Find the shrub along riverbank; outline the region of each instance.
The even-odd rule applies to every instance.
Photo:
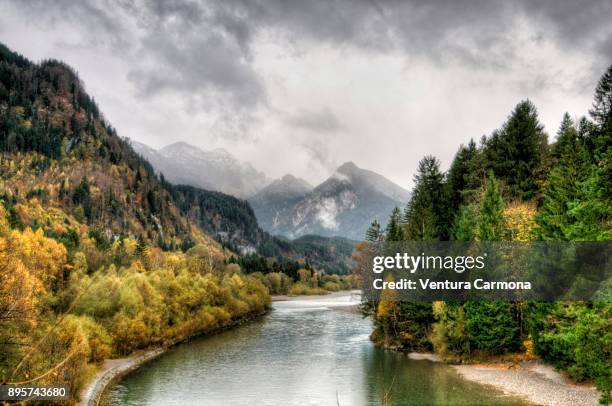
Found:
[[[195,335],[212,332],[230,325],[243,318],[264,312],[270,305],[269,291],[259,277],[242,274],[236,264],[225,265],[223,252],[213,243],[197,245],[186,252],[177,251],[167,252],[148,246],[141,241],[125,238],[110,243],[94,230],[84,226],[78,227],[74,219],[58,211],[39,210],[41,223],[72,239],[69,250],[64,244],[46,236],[42,227],[34,231],[28,227],[22,230],[10,227],[10,215],[0,204],[0,341],[2,345],[0,356],[0,377],[4,383],[67,384],[75,394],[105,358],[126,356],[136,350],[169,345]],[[34,203],[18,209],[41,208]]]
[[[292,278],[281,272],[273,272],[265,274],[257,273],[249,274],[260,280],[269,290],[270,294],[275,295],[288,295],[292,296],[301,295],[322,295],[343,290],[357,289],[359,286],[354,275],[326,275],[306,267],[298,270],[298,280],[295,282]]]
[[[584,116],[576,122],[565,113],[555,143],[549,144],[535,107],[530,101],[520,101],[503,126],[477,144],[473,141],[459,149],[447,173],[441,172],[439,160],[428,155],[419,162],[413,194],[403,213],[398,207],[392,212],[386,230],[375,220],[365,238],[370,241],[436,240],[475,241],[610,241],[612,237],[612,67],[602,77],[596,90],[590,120]],[[379,302],[370,304],[375,323],[372,340],[379,345],[406,351],[435,351],[449,362],[468,362],[483,356],[516,353],[538,356],[565,372],[575,381],[593,381],[602,393],[602,404],[611,402],[612,378],[612,300],[609,289],[602,292],[598,302],[561,301],[544,303],[530,302],[402,302],[395,300],[392,292],[384,292]],[[372,272],[364,254],[368,244],[360,244],[354,254],[358,264],[354,273]]]

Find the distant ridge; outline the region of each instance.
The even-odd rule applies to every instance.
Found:
[[[203,188],[209,190],[218,191],[243,198],[254,194],[270,183],[270,179],[263,173],[255,169],[251,164],[240,161],[227,151],[223,149],[205,150],[184,142],[177,142],[157,150],[146,145],[132,140],[131,144],[136,151],[151,163],[157,173],[162,173],[166,179],[176,184],[184,184]]]

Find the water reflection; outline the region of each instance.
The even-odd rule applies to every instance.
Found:
[[[463,380],[450,367],[424,360],[410,360],[405,355],[374,348],[368,338],[372,323],[350,308],[349,295],[342,297],[280,302],[274,302],[274,311],[260,321],[208,338],[198,339],[174,348],[158,359],[142,367],[114,386],[103,400],[106,405],[367,405],[485,404],[490,405],[524,404],[517,400]]]

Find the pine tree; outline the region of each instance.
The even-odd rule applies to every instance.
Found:
[[[569,227],[576,223],[577,220],[569,208],[579,199],[581,185],[587,178],[591,170],[587,151],[577,133],[565,132],[564,148],[557,164],[550,173],[545,187],[542,205],[536,218],[537,227],[536,234],[540,240],[568,240]]]
[[[567,112],[566,112],[563,117],[560,127],[557,133],[557,138],[556,142],[552,145],[551,150],[551,155],[553,159],[557,162],[559,161],[566,148],[567,145],[574,145],[576,139],[579,138],[579,134],[575,124]]]
[[[494,133],[487,143],[486,153],[489,164],[495,176],[507,186],[507,191],[510,197],[528,200],[539,196],[541,186],[544,180],[547,163],[547,136],[543,129],[543,125],[539,121],[536,108],[530,101],[524,100],[517,105],[500,131]]]
[[[612,65],[610,65],[607,70],[601,78],[595,91],[594,101],[593,106],[589,113],[594,121],[596,131],[592,134],[593,142],[593,154],[596,159],[601,159],[604,155],[612,146]]]
[[[612,186],[612,148],[608,148],[607,152],[603,153],[599,165],[592,165],[590,175],[587,179],[579,184],[578,197],[573,202],[569,203],[569,215],[573,217],[576,221],[565,229],[565,234],[569,240],[598,241],[608,241],[612,239]]]
[[[480,206],[479,215],[476,227],[476,237],[478,241],[501,241],[502,239],[504,228],[503,226],[504,222],[503,209],[504,211],[504,203],[500,194],[498,184],[493,174],[490,174],[488,180]]]
[[[456,241],[472,241],[474,238],[475,229],[477,217],[477,213],[476,208],[472,205],[465,205],[460,207],[452,231],[452,239]]]
[[[381,236],[381,228],[380,223],[376,220],[374,220],[369,227],[366,232],[366,238],[365,236],[366,241],[374,242],[379,240]]]
[[[445,195],[444,178],[439,168],[439,162],[434,156],[426,156],[419,163],[418,173],[415,176],[415,186],[413,194],[405,210],[403,220],[406,226],[407,236],[408,240],[433,240],[446,239],[447,222],[446,221],[448,214]]]
[[[389,219],[386,230],[386,241],[402,241],[404,238],[403,231],[401,225],[401,212],[399,208],[395,207],[392,212]]]
[[[446,178],[446,193],[448,200],[448,204],[447,208],[448,212],[446,218],[451,220],[455,218],[461,204],[463,204],[469,192],[466,190],[470,179],[471,166],[474,165],[472,161],[478,153],[476,143],[471,139],[467,146],[461,145],[451,165]],[[449,228],[452,225],[448,224]],[[448,232],[450,236],[450,229]]]

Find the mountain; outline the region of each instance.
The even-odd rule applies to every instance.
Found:
[[[128,140],[119,137],[113,127],[107,122],[73,70],[62,62],[51,60],[36,64],[0,45],[0,205],[7,214],[10,227],[23,230],[30,228],[67,246],[80,246],[96,260],[90,264],[92,270],[116,260],[114,255],[93,255],[92,243],[105,252],[112,250],[141,252],[152,246],[165,250],[188,249],[195,244],[202,244],[218,258],[235,254],[248,255],[265,264],[272,270],[283,270],[282,265],[290,261],[298,268],[308,260],[313,267],[330,272],[348,273],[350,256],[354,242],[342,239],[293,242],[272,236],[260,228],[250,204],[245,200],[219,192],[206,190],[192,186],[175,185],[166,178],[157,176],[154,168],[159,157],[174,162],[182,161],[193,162],[208,153],[186,144],[173,144],[159,152],[138,143],[138,154]],[[236,163],[227,152],[217,150],[209,153],[209,162]],[[138,241],[138,246],[132,246],[130,242]]]
[[[109,241],[117,241],[124,238],[138,239],[163,248],[188,247],[196,242],[215,242],[189,223],[174,204],[147,161],[135,153],[127,141],[119,137],[113,127],[106,121],[93,100],[86,92],[75,71],[65,64],[55,60],[47,60],[36,65],[0,44],[0,198],[8,211],[16,214],[14,218],[19,227],[41,228],[45,234],[60,239],[87,228],[100,242],[102,236]],[[55,214],[44,214],[49,210]]]
[[[260,227],[249,202],[220,192],[209,191],[186,185],[173,185],[162,179],[165,188],[181,211],[192,223],[211,235],[224,246],[242,255],[273,259],[278,263],[290,261],[303,263],[306,259],[316,269],[322,269],[329,273],[348,274],[350,269],[352,249],[357,242],[342,238],[330,238],[315,236],[305,236],[291,241],[284,238],[273,236]]]
[[[285,213],[289,211],[293,204],[306,196],[313,188],[309,183],[302,179],[293,176],[289,174],[281,178],[274,181],[249,199],[250,202],[256,212],[256,216],[261,227],[266,230],[273,231],[275,227],[275,223],[278,213]]]
[[[173,143],[161,149],[156,150],[144,144],[135,141],[131,141],[132,146],[137,152],[151,163],[157,173],[162,173],[166,179],[176,184],[183,184],[195,186],[208,190],[218,191],[240,197],[251,196],[270,183],[270,179],[263,173],[255,169],[251,164],[240,161],[224,149],[204,150],[189,144],[182,142]]]
[[[303,196],[312,190],[313,188],[308,182],[300,178],[297,178],[291,174],[287,174],[280,179],[276,179],[267,186],[262,189],[251,198],[251,200],[260,200],[266,202],[270,202],[283,199],[290,199]]]
[[[355,240],[363,240],[366,229],[374,218],[385,224],[389,212],[396,206],[404,207],[409,198],[409,192],[377,173],[357,167],[353,162],[347,162],[338,168],[335,173],[322,183],[310,191],[305,187],[298,187],[295,178],[275,182],[249,199],[257,218],[263,229],[271,233],[293,238],[311,234],[326,236],[339,236]],[[275,183],[280,186],[269,189]],[[279,187],[286,184],[285,188]]]

